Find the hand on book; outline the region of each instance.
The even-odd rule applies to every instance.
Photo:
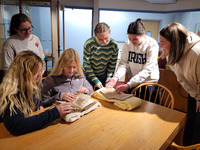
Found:
[[[74,102],[72,101],[76,100],[77,96],[75,94],[69,93],[63,93],[62,96],[62,100],[70,102]]]
[[[130,85],[126,84],[121,85],[117,86],[115,90],[116,90],[117,93],[121,93],[127,91],[130,87]]]
[[[96,85],[95,84],[94,91],[96,88],[99,89],[103,88],[103,86],[101,82],[99,83]]]
[[[60,116],[61,117],[62,117],[71,112],[72,108],[71,103],[69,102],[64,102],[66,103],[61,103],[55,107],[58,109]]]
[[[89,92],[89,90],[85,87],[81,87],[77,92],[77,93],[81,93],[88,94]]]
[[[114,87],[118,80],[118,78],[116,77],[112,77],[114,78],[110,78],[105,82],[107,82],[106,87],[110,88]]]

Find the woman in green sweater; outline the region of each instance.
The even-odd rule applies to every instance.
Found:
[[[95,28],[94,32],[95,36],[88,39],[85,43],[84,47],[83,68],[85,75],[87,79],[94,88],[101,88],[105,86],[107,80],[112,77],[114,72],[117,60],[118,54],[118,46],[115,40],[113,40],[110,36],[110,27],[105,23],[98,23]]]

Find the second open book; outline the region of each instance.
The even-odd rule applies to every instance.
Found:
[[[120,94],[116,92],[114,88],[102,88],[92,93],[91,96],[94,97],[98,99],[105,100],[111,102],[115,103],[113,104],[119,107],[124,110],[131,110],[141,105],[141,99],[137,97],[136,97],[133,95],[124,93],[120,93]]]
[[[99,92],[108,99],[111,99],[124,100],[128,98],[133,96],[134,95],[123,93],[117,93],[114,88],[102,88]]]

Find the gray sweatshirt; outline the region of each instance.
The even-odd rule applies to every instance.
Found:
[[[77,91],[82,87],[86,87],[89,91],[89,95],[93,92],[93,88],[90,84],[86,79],[86,78],[82,76],[78,76],[77,74],[71,77],[68,77],[63,75],[57,76],[48,76],[44,81],[42,92],[42,102],[45,107],[52,105],[56,100],[62,100],[62,94],[68,92],[73,94],[77,94]]]

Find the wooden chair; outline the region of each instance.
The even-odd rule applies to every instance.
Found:
[[[200,150],[200,144],[198,144],[187,146],[182,146],[178,145],[174,142],[172,142],[171,146],[170,144],[171,150]]]
[[[140,98],[145,99],[152,102],[156,103],[165,107],[167,107],[173,109],[174,107],[174,97],[171,91],[166,87],[160,84],[156,83],[145,83],[138,85],[131,93]],[[146,92],[149,90],[149,93]],[[142,95],[142,91],[143,89],[143,93]],[[147,96],[148,94],[148,98]]]

